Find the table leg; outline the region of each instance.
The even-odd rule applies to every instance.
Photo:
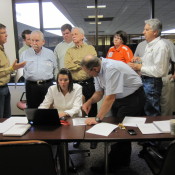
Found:
[[[68,157],[68,143],[66,142],[61,142],[60,144],[60,148],[57,149],[59,149],[58,153],[59,151],[59,158],[61,173],[63,175],[68,175],[69,160]]]
[[[108,173],[108,144],[109,146],[108,142],[104,142],[104,150],[105,164],[105,175],[109,174]]]

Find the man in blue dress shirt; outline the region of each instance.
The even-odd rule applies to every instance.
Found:
[[[56,58],[53,52],[50,50],[42,46],[45,44],[44,36],[42,32],[40,31],[33,31],[30,36],[31,40],[31,45],[32,47],[28,49],[21,54],[20,61],[24,61],[25,60],[27,62],[24,68],[24,77],[26,81],[26,91],[27,107],[30,108],[37,108],[42,102],[43,101],[48,89],[53,84],[54,76],[55,71],[56,73],[57,65]]]
[[[83,70],[89,74],[89,75],[94,77],[95,81],[95,88],[96,92],[93,95],[87,102],[83,104],[82,109],[88,114],[92,104],[100,101],[104,97],[102,104],[100,108],[96,117],[86,119],[86,123],[89,125],[96,124],[102,121],[105,116],[110,109],[113,117],[117,117],[118,122],[122,122],[123,118],[126,116],[139,116],[143,115],[145,98],[141,79],[139,75],[126,64],[120,61],[113,60],[109,59],[100,58],[90,55],[88,55],[83,59],[81,63]],[[131,142],[127,141],[123,142],[119,142],[111,146],[111,151],[109,154],[109,168],[111,171],[115,171],[115,169],[124,166],[129,166],[130,162],[131,150]],[[92,170],[98,172],[104,170],[104,166],[102,167],[93,167]]]

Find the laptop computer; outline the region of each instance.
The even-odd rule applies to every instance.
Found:
[[[59,118],[57,109],[46,109],[30,108],[26,108],[25,111],[26,115],[28,120],[31,125],[45,125],[49,126],[50,125],[59,126],[61,125],[60,120]]]

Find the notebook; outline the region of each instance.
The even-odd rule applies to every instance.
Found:
[[[46,109],[30,108],[26,108],[25,111],[26,115],[28,120],[31,125],[49,125],[47,126],[52,125],[59,126],[61,125],[60,120],[59,118],[57,109]]]
[[[26,132],[31,126],[30,124],[14,124],[12,127],[5,132],[4,131],[3,136],[21,136],[25,134]]]

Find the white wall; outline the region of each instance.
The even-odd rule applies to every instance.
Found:
[[[8,36],[7,40],[7,43],[3,46],[5,46],[5,51],[7,55],[10,60],[11,64],[16,58],[15,44],[14,31],[13,22],[12,5],[12,0],[0,0],[0,23],[4,24],[7,28],[6,27]]]

